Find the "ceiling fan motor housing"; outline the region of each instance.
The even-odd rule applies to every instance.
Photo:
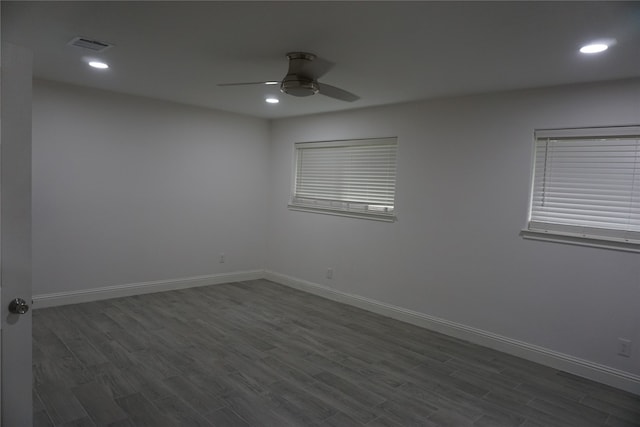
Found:
[[[283,93],[299,97],[304,97],[313,95],[319,92],[319,86],[312,72],[309,68],[310,63],[317,57],[315,55],[307,52],[291,52],[286,55],[289,60],[289,69],[287,74],[281,83],[280,88]]]
[[[296,75],[287,75],[281,83],[280,88],[283,93],[299,97],[304,97],[313,95],[319,92],[319,87],[316,81]]]

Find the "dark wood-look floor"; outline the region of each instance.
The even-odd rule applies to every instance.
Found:
[[[261,280],[100,301],[34,311],[34,413],[36,426],[369,426],[518,426],[522,427],[559,426],[640,426],[640,397],[456,339]]]

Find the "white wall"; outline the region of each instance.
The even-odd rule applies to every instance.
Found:
[[[519,232],[526,223],[534,128],[546,128],[633,124],[640,123],[640,80],[591,85],[581,85],[438,100],[275,121],[272,127],[270,209],[266,268],[276,273],[471,327],[636,375],[640,374],[640,254],[521,239]],[[387,223],[288,210],[294,141],[398,136],[397,223]],[[628,359],[616,355],[618,336],[634,340],[634,356]],[[335,269],[333,280],[324,278],[328,267]]]
[[[263,266],[266,224],[263,213],[266,202],[266,190],[269,122],[262,120],[171,103],[36,80],[33,101],[33,291],[35,295],[95,289],[101,287],[259,269]],[[219,253],[226,253],[226,263],[218,263]]]

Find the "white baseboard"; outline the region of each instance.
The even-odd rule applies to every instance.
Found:
[[[35,295],[33,297],[33,305],[34,309],[80,303],[136,295],[195,287],[242,281],[255,280],[263,278],[264,274],[263,270],[246,271],[217,274],[184,278],[164,280],[109,286],[91,289]]]
[[[280,284],[336,301],[361,308],[369,311],[458,338],[563,371],[636,394],[640,396],[640,376],[542,347],[458,323],[395,306],[367,298],[338,291],[319,284],[314,283],[270,271],[264,271],[264,278]]]

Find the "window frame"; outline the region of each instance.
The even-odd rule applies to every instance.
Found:
[[[532,213],[534,209],[534,194],[536,187],[537,144],[539,140],[544,138],[560,140],[579,139],[585,140],[594,139],[616,139],[625,138],[636,139],[635,158],[630,201],[637,203],[634,196],[637,190],[635,183],[640,172],[640,125],[625,125],[623,126],[612,126],[556,129],[539,129],[534,132],[530,178],[529,201],[526,224],[520,233],[523,238],[618,250],[634,252],[640,252],[640,230],[634,230],[632,226],[627,229],[582,226],[573,224],[538,221],[532,221]]]
[[[396,198],[397,194],[397,175],[398,137],[382,137],[378,138],[353,139],[322,141],[294,142],[292,175],[288,209],[295,211],[309,212],[388,222],[397,222]],[[308,148],[314,149],[321,148],[343,147],[347,148],[367,146],[377,146],[375,145],[394,146],[393,155],[393,205],[391,210],[380,210],[380,208],[374,208],[370,206],[382,206],[364,201],[351,201],[324,199],[307,198],[310,202],[303,202],[304,197],[297,197],[296,193],[298,176],[299,158],[301,151]]]

